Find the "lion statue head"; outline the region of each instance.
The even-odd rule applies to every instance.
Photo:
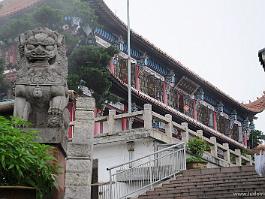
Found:
[[[19,50],[18,65],[20,66],[20,70],[18,72],[18,77],[17,81],[20,82],[25,83],[29,80],[28,76],[36,75],[41,73],[44,77],[48,75],[44,74],[46,70],[48,74],[53,73],[55,73],[65,79],[67,78],[67,62],[65,46],[64,41],[64,36],[58,33],[47,28],[40,27],[23,33],[19,37]],[[29,84],[30,83],[37,83],[30,80]]]

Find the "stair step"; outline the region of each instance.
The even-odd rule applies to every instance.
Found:
[[[253,166],[241,166],[243,167],[219,168],[211,169],[191,170],[187,170],[176,176],[176,178],[162,184],[162,186],[156,187],[154,190],[148,191],[144,194],[138,197],[140,199],[222,199],[226,198],[231,199],[245,198],[243,199],[265,198],[265,177],[260,177],[256,174]],[[264,195],[262,196],[243,196],[235,195],[235,193],[246,193],[259,193]]]

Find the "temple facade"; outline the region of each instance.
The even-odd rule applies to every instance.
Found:
[[[128,113],[127,94],[127,85],[128,81],[127,72],[128,46],[126,41],[127,27],[107,6],[103,0],[88,0],[98,18],[99,26],[94,28],[92,36],[97,45],[103,47],[115,46],[119,51],[110,61],[108,67],[111,74],[112,85],[111,92],[119,98],[119,102],[114,104],[110,103],[105,106],[103,110],[95,109],[94,114],[94,152],[93,157],[98,160],[95,172],[99,175],[93,183],[110,183],[108,168],[131,161],[146,155],[154,153],[164,147],[188,141],[192,137],[201,137],[210,145],[210,150],[204,154],[204,159],[208,161],[208,167],[228,167],[238,165],[252,164],[252,158],[242,152],[248,149],[251,131],[255,129],[254,121],[256,114],[262,112],[265,107],[265,95],[254,102],[247,104],[240,103],[210,83],[200,77],[135,32],[131,31],[132,89],[132,113]],[[69,143],[74,138],[75,133],[75,100],[68,103],[71,119],[68,135]],[[8,113],[12,106],[12,102],[0,104],[0,112]],[[12,46],[5,56],[12,64],[15,51]]]

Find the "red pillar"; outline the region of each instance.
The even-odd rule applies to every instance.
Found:
[[[122,118],[122,130],[127,130],[127,119],[126,118]],[[128,107],[126,106],[124,106],[124,112],[126,113],[128,111]]]
[[[214,118],[213,116],[214,122],[214,129],[217,130],[217,122],[216,111],[214,111]]]
[[[94,127],[94,136],[95,136],[101,133],[101,122],[95,122]],[[94,116],[97,117],[97,115],[99,111],[100,110],[96,109],[94,111]]]
[[[164,104],[168,105],[168,101],[167,90],[167,84],[164,80],[163,85],[163,100]]]
[[[197,102],[195,99],[193,102],[193,117],[196,121],[197,119],[197,107],[196,104],[197,106]]]
[[[70,114],[70,125],[68,131],[68,139],[69,139],[71,140],[73,136],[74,131],[73,133],[74,128],[72,124],[73,121],[75,121],[75,102],[69,102],[67,106],[68,109]]]
[[[114,76],[115,72],[115,65],[113,63],[113,57],[109,64],[109,69],[110,71]]]
[[[136,70],[135,73],[136,74],[135,77],[135,86],[136,90],[140,90],[140,70],[139,65],[136,65],[135,70]]]

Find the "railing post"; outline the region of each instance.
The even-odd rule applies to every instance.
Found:
[[[112,199],[112,194],[113,196],[112,191],[112,178],[111,169],[109,170],[109,174],[110,182],[109,180],[110,185],[109,190],[109,198]]]
[[[241,154],[241,150],[239,149],[235,149],[235,153],[237,154],[236,160],[236,164],[237,166],[241,166],[242,164]]]
[[[253,165],[253,163],[252,156],[250,155],[246,155],[246,156],[249,160],[249,165]]]
[[[149,174],[150,186],[152,190],[153,188],[153,182],[152,173],[151,160],[151,156],[149,156]]]
[[[189,139],[188,124],[187,122],[182,122],[181,124],[184,129],[185,130],[181,132],[182,142],[183,140],[186,144],[187,143]]]
[[[229,144],[227,143],[223,143],[223,147],[224,147],[226,151],[224,153],[224,158],[229,164],[230,166],[231,161],[230,157],[230,153]]]
[[[203,136],[203,130],[198,130],[196,131],[199,138],[202,138]]]
[[[116,114],[116,110],[109,110],[108,123],[109,130],[109,134],[113,134],[115,131],[115,118],[114,118]]]
[[[144,123],[144,128],[147,129],[151,129],[152,127],[152,105],[150,104],[145,104],[144,107],[143,117]]]
[[[210,137],[210,141],[212,142],[213,146],[209,147],[211,148],[211,153],[214,157],[218,157],[217,152],[217,148],[216,137]]]
[[[167,121],[165,122],[167,122],[165,126],[165,132],[168,137],[172,138],[173,129],[172,116],[173,115],[167,114],[165,116]]]

